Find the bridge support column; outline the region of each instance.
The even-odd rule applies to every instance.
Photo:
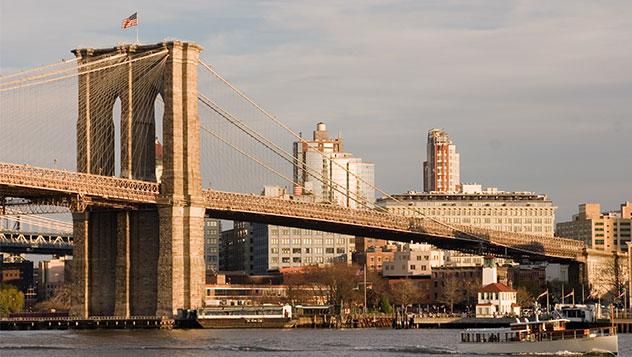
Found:
[[[74,241],[72,269],[73,269],[73,277],[70,315],[86,318],[89,316],[89,303],[90,297],[89,284],[89,267],[90,263],[89,258],[90,257],[89,250],[89,212],[77,212],[73,213],[73,227]]]
[[[192,43],[173,42],[167,44],[169,54],[163,79],[163,96],[165,107],[163,122],[163,170],[159,208],[160,224],[160,241],[158,271],[158,298],[157,315],[173,316],[181,308],[188,309],[201,307],[205,281],[203,253],[203,228],[204,212],[202,196],[200,170],[200,155],[197,80],[197,69],[200,47]]]
[[[115,283],[115,302],[114,315],[124,317],[130,317],[130,275],[131,267],[130,250],[131,228],[130,211],[122,211],[117,214],[116,258]]]
[[[160,250],[158,266],[158,303],[156,316],[171,316],[176,314],[178,308],[197,308],[202,307],[205,277],[203,238],[204,207],[181,207],[173,206],[159,208],[160,222]]]

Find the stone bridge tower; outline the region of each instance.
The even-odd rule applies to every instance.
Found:
[[[73,212],[74,244],[72,314],[80,316],[122,316],[145,315],[173,316],[179,308],[196,308],[202,305],[205,280],[203,254],[203,226],[204,208],[201,189],[197,79],[197,67],[201,46],[185,42],[166,42],[153,45],[127,45],[105,49],[78,49],[73,51],[82,67],[78,82],[77,171],[92,174],[115,176],[115,120],[120,122],[120,177],[155,182],[155,101],[159,94],[164,102],[163,131],[163,171],[158,205],[110,207],[100,207],[86,203],[77,205]],[[121,118],[114,118],[113,110],[118,97],[121,105]]]

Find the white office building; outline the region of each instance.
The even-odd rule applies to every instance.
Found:
[[[355,157],[350,153],[343,152],[343,139],[339,136],[335,138],[330,138],[325,124],[321,122],[317,124],[312,141],[294,142],[294,153],[297,163],[294,168],[294,181],[299,184],[294,189],[294,195],[312,195],[315,202],[330,202],[344,207],[359,208],[373,207],[375,201],[374,178],[374,164],[363,162],[361,158]]]
[[[394,256],[392,261],[384,261],[382,273],[384,277],[401,277],[424,276],[430,276],[432,268],[442,266],[444,259],[444,252],[428,244],[408,244],[400,246],[400,250],[394,252]]]

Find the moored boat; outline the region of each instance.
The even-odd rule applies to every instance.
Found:
[[[618,354],[618,338],[614,329],[610,327],[586,329],[567,330],[566,325],[569,321],[565,319],[557,319],[542,321],[530,321],[526,320],[522,322],[511,323],[510,328],[485,329],[469,329],[462,332],[459,347],[460,352],[464,353],[483,354],[544,354],[571,353],[585,353],[598,352],[614,354]]]
[[[206,328],[286,328],[293,327],[292,313],[292,309],[290,305],[277,306],[271,305],[265,305],[261,306],[234,306],[208,307],[197,311],[197,321],[200,326]]]

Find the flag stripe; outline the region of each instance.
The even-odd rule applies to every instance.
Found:
[[[122,20],[121,24],[121,28],[124,29],[138,25],[138,22],[137,13],[135,13]]]

